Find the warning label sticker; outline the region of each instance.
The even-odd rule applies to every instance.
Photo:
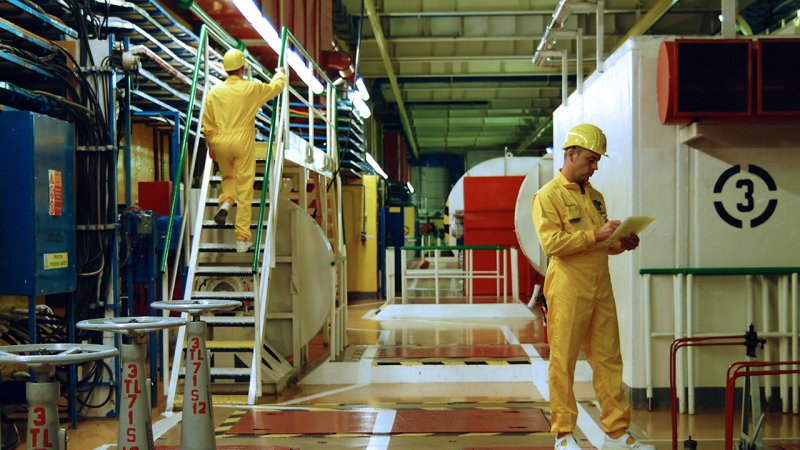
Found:
[[[54,253],[44,254],[44,269],[46,270],[53,269],[68,268],[68,255],[67,251],[62,253]]]
[[[62,175],[61,171],[55,170],[48,170],[49,188],[49,216],[61,216],[62,212],[63,192]]]

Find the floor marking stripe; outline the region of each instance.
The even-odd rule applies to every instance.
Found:
[[[396,410],[386,410],[384,411],[379,411],[376,418],[373,428],[372,433],[375,434],[387,434],[391,433],[395,421],[396,415]]]

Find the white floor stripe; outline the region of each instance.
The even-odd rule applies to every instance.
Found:
[[[547,370],[550,364],[542,358],[532,344],[522,344],[522,347],[531,359],[533,364],[533,384],[546,401],[550,401],[549,386],[547,378]],[[599,426],[586,411],[580,403],[577,404],[578,412],[577,425],[579,430],[584,433],[593,446],[597,448],[602,448],[605,435]]]
[[[354,385],[346,386],[344,387],[322,392],[315,394],[290,400],[283,402],[277,404],[279,405],[291,405],[301,403],[323,397],[349,391],[358,388],[365,386],[362,384],[356,384]]]
[[[506,339],[508,343],[512,345],[516,345],[520,344],[520,342],[518,338],[508,326],[503,325],[500,328]]]
[[[164,418],[156,422],[153,426],[153,439],[157,440],[167,432],[176,426],[182,420],[182,415],[177,413],[166,413],[166,411],[163,415]]]
[[[577,404],[578,410],[577,426],[579,430],[583,432],[594,447],[599,449],[603,446],[605,435],[599,426],[583,407],[580,402]]]
[[[384,450],[388,448],[390,440],[390,435],[373,435],[370,439],[366,450]]]
[[[396,410],[383,410],[378,412],[375,423],[373,427],[372,434],[387,434],[391,433],[396,416]]]

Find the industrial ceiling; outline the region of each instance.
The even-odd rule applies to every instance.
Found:
[[[375,110],[386,128],[404,130],[412,148],[422,154],[442,153],[457,154],[478,150],[507,150],[526,155],[541,154],[553,139],[549,126],[553,110],[561,104],[561,59],[535,66],[531,60],[559,4],[558,0],[334,0],[334,12],[337,38],[354,56],[358,48],[357,72],[371,85]],[[721,0],[606,0],[603,5],[604,53],[606,57],[631,34],[662,34],[686,36],[712,36],[720,33]],[[800,0],[739,0],[737,25],[740,34],[768,32],[796,14]],[[583,73],[586,77],[595,70],[596,3],[566,2],[573,7],[561,30],[582,30]],[[553,50],[567,49],[570,92],[576,87],[576,43],[573,39],[556,39]]]

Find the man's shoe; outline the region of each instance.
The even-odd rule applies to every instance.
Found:
[[[572,434],[568,434],[559,438],[557,437],[555,441],[554,450],[581,450],[581,447],[577,443]]]
[[[655,450],[655,446],[647,444],[643,444],[638,441],[628,432],[627,432],[617,439],[613,439],[606,434],[603,447],[603,450],[628,450],[632,449],[641,450]]]
[[[215,223],[219,226],[225,226],[227,217],[229,212],[229,209],[231,205],[228,201],[224,201],[214,217]]]
[[[248,251],[253,247],[253,243],[252,240],[241,241],[237,240],[235,244],[235,249],[237,253],[244,253]]]

